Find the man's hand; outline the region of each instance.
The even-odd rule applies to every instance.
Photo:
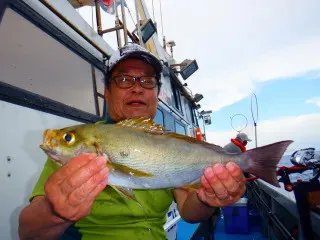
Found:
[[[94,154],[82,154],[73,159],[49,177],[45,185],[46,198],[52,207],[53,210],[56,215],[61,218],[68,221],[75,222],[89,214],[93,203],[95,199],[106,186],[109,172],[109,170],[106,166],[106,159],[102,157],[98,157]]]
[[[246,188],[245,183],[245,178],[241,170],[238,165],[232,162],[228,162],[225,167],[219,163],[205,169],[204,174],[201,178],[201,182],[204,188],[199,189],[197,193],[200,200],[207,205],[211,207],[223,207],[234,203],[238,201],[245,192]]]

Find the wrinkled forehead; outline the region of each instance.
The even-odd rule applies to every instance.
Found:
[[[137,74],[142,76],[147,75],[155,75],[155,70],[153,66],[146,62],[142,60],[138,59],[130,58],[132,59],[127,59],[123,60],[116,65],[112,72],[112,75],[119,73],[121,73],[131,75],[137,75]]]

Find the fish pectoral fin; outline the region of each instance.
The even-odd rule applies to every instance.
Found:
[[[189,184],[185,185],[182,187],[180,188],[193,189],[198,189],[202,187],[201,181],[199,180],[195,180],[197,181],[192,182]]]
[[[110,186],[118,193],[123,197],[129,199],[133,200],[137,202],[137,198],[136,200],[133,190],[129,188],[121,187],[112,185],[108,185]]]
[[[117,170],[127,175],[138,177],[154,177],[154,175],[153,174],[142,171],[128,167],[124,165],[110,162],[109,164],[108,162],[108,167],[114,170]]]
[[[92,144],[95,148],[96,152],[98,156],[104,156],[103,152],[100,146],[97,142],[93,142]]]
[[[100,120],[102,121],[98,121],[95,123],[93,124],[106,124],[108,122],[105,120]]]

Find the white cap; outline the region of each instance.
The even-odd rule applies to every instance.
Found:
[[[150,52],[141,46],[135,43],[129,43],[123,47],[118,49],[112,54],[110,58],[107,62],[107,69],[109,73],[120,61],[121,61],[125,59],[132,58],[134,58],[139,59],[148,63],[153,66],[157,75],[159,75],[162,71],[162,65],[158,58],[156,57]]]
[[[243,133],[238,133],[236,137],[238,139],[243,142],[244,141],[250,141],[248,142],[252,141],[252,140],[248,138],[247,134]]]

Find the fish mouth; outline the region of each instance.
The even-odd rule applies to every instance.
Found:
[[[40,147],[45,153],[46,155],[47,153],[47,156],[59,164],[62,165],[63,163],[59,158],[56,152],[57,151],[55,151],[52,149],[51,149],[47,146],[43,144],[41,144]]]
[[[40,147],[41,149],[45,151],[46,152],[51,150],[48,148],[49,147],[44,144],[41,144]]]

